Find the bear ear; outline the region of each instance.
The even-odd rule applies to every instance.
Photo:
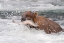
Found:
[[[38,15],[38,12],[34,12],[34,14],[37,18]]]

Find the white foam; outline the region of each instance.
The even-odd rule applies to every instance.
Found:
[[[1,0],[0,3],[1,1],[0,6],[0,10],[23,10],[21,11],[30,10],[36,11],[43,10],[47,10],[60,9],[64,9],[64,4],[63,6],[64,2],[63,4],[64,1],[58,0],[34,0],[36,1],[32,0]],[[51,4],[52,3],[54,4]],[[60,5],[61,5],[61,6],[60,7]]]
[[[30,29],[30,28],[22,24],[20,25],[14,23],[13,24],[11,20],[5,19],[0,19],[0,43],[64,43],[64,32],[62,32],[55,34],[46,34],[44,31],[40,30],[36,30],[33,28]],[[60,22],[61,22],[61,21],[60,20]]]

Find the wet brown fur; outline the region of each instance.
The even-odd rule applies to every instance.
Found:
[[[60,26],[60,25],[53,21],[48,19],[49,18],[42,17],[44,16],[39,16],[37,12],[25,11],[27,12],[23,12],[25,13],[21,16],[24,18],[30,19],[39,26],[37,28],[41,30],[43,30],[48,34],[53,33],[57,33],[63,30],[62,29]]]

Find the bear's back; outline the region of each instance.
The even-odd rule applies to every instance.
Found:
[[[40,29],[45,31],[47,33],[56,33],[62,30],[62,27],[61,29],[60,25],[53,21],[49,20],[49,19],[42,16],[38,16],[37,18],[36,16],[35,23],[36,23],[40,26],[37,28],[41,28]]]

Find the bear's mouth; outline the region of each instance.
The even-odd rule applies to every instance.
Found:
[[[26,20],[33,20],[30,18],[21,18],[21,20],[22,22]]]
[[[26,20],[33,20],[29,17],[27,17]]]

